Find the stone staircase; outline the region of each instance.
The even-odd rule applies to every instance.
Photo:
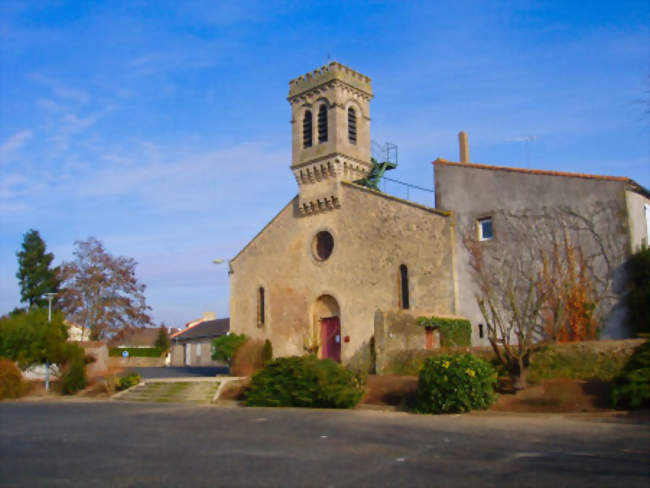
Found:
[[[121,392],[113,396],[113,400],[128,401],[139,401],[146,402],[207,404],[211,403],[219,387],[220,382],[216,380],[186,381],[171,381],[145,381],[124,392]]]

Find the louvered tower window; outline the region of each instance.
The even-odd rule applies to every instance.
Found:
[[[312,146],[312,111],[306,111],[303,120],[303,148],[307,148]]]
[[[348,108],[348,136],[350,144],[356,145],[357,140],[356,119],[356,114],[354,108]]]
[[[328,139],[327,114],[327,108],[325,105],[321,105],[319,109],[318,116],[318,142],[321,143],[326,142]]]

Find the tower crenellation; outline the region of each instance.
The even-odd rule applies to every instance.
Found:
[[[336,208],[342,204],[339,187],[341,181],[354,181],[365,177],[372,169],[370,150],[370,101],[373,97],[370,78],[337,62],[332,62],[327,65],[290,81],[288,99],[292,108],[292,161],[291,168],[299,187],[299,207],[304,215]]]

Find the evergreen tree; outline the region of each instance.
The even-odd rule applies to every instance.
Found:
[[[171,342],[168,334],[166,326],[162,323],[161,323],[157,337],[155,342],[155,346],[165,353],[169,350],[171,346]]]
[[[47,300],[41,296],[49,292],[58,292],[60,282],[57,277],[58,269],[50,267],[55,255],[46,252],[46,245],[37,230],[31,229],[24,236],[21,251],[16,252],[19,267],[16,277],[18,277],[21,294],[21,302],[27,303],[29,307],[47,305]]]

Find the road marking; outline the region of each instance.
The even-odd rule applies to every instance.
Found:
[[[533,452],[520,452],[512,454],[512,457],[517,458],[529,458],[542,457],[543,455],[544,454]]]

